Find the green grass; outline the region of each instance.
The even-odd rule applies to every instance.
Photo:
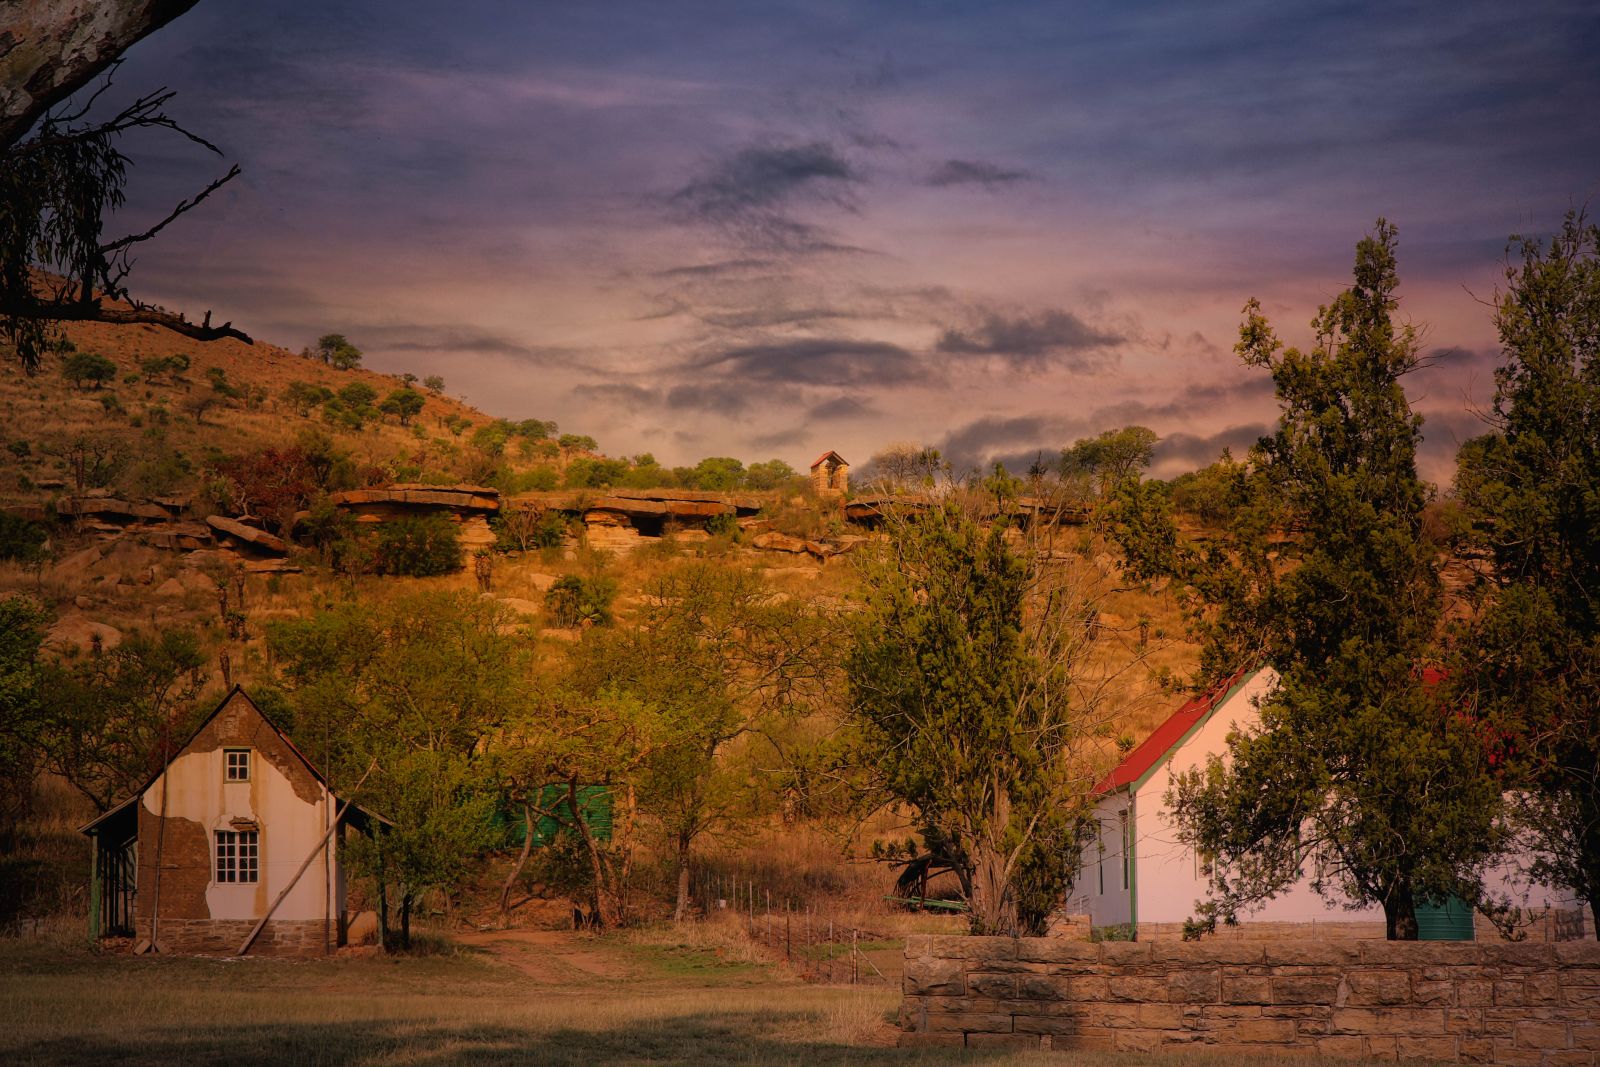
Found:
[[[106,1063],[192,1067],[215,1064],[324,1065],[619,1065],[722,1064],[864,1067],[875,1065],[1029,1064],[1085,1067],[1114,1061],[1093,1053],[990,1053],[872,1047],[893,1038],[887,1026],[899,999],[892,989],[807,986],[768,964],[718,959],[709,949],[603,939],[583,943],[581,951],[616,963],[620,977],[582,978],[562,969],[558,981],[538,981],[504,959],[502,946],[420,957],[290,961],[96,956],[77,944],[0,940],[0,1002],[7,1006],[0,1034],[0,1061],[9,1065]],[[1216,1067],[1219,1057],[1130,1054],[1113,1058],[1117,1067]],[[1229,1057],[1228,1067],[1291,1061]]]

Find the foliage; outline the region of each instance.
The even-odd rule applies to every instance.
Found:
[[[565,474],[565,483],[568,488],[607,488],[623,480],[628,470],[628,466],[624,461],[598,457],[579,457],[569,462]]]
[[[555,547],[561,544],[568,532],[568,521],[560,511],[531,507],[515,507],[505,506],[490,523],[496,535],[496,547],[502,551],[526,552],[534,549]]]
[[[557,443],[561,451],[568,454],[580,452],[592,453],[598,451],[598,444],[592,436],[572,434],[568,433],[560,436]]]
[[[32,563],[43,559],[46,553],[45,547],[49,538],[49,531],[42,525],[5,511],[0,511],[0,560]]]
[[[1503,351],[1493,412],[1495,432],[1470,442],[1460,451],[1457,492],[1470,523],[1466,539],[1493,559],[1481,610],[1463,635],[1462,655],[1454,670],[1463,690],[1493,719],[1518,759],[1522,822],[1533,832],[1541,854],[1532,873],[1544,883],[1571,889],[1600,917],[1600,532],[1600,229],[1575,212],[1548,244],[1523,239],[1518,260],[1507,265],[1507,290],[1498,296],[1495,316]]]
[[[445,380],[440,376],[435,374],[426,376],[422,380],[424,387],[430,392],[436,395],[442,393],[445,387]]]
[[[320,337],[313,355],[324,363],[338,370],[350,370],[360,367],[364,354],[342,334],[329,334]]]
[[[244,513],[268,521],[281,535],[286,536],[292,528],[295,514],[306,508],[319,489],[318,471],[310,456],[300,447],[292,446],[287,448],[265,448],[230,460],[221,465],[219,473],[230,481],[233,488],[233,504]]]
[[[560,578],[546,591],[545,604],[555,626],[561,627],[596,626],[608,624],[612,620],[611,605],[618,589],[615,580],[604,576],[588,576],[567,575]]]
[[[380,524],[375,537],[373,552],[375,569],[381,574],[415,577],[427,577],[451,573],[461,568],[463,556],[457,524],[445,514],[431,514],[417,517],[404,517]]]
[[[207,656],[198,634],[185,628],[167,628],[156,634],[133,633],[115,648],[43,666],[40,744],[46,767],[66,780],[103,812],[125,797],[163,766],[196,725],[203,708],[197,702],[206,682]]]
[[[78,351],[68,356],[63,363],[62,374],[77,387],[82,387],[85,382],[90,383],[94,389],[99,389],[107,382],[114,380],[117,374],[117,365],[105,356],[92,352]]]
[[[169,355],[145,358],[139,361],[140,373],[146,381],[155,384],[160,378],[176,379],[190,368],[191,362],[189,357],[181,352]]]
[[[307,416],[312,409],[334,396],[333,391],[321,385],[295,380],[286,387],[282,395],[283,399],[297,415]]]
[[[422,593],[376,603],[345,602],[308,618],[269,625],[266,637],[286,700],[293,713],[292,736],[345,796],[367,774],[357,802],[393,821],[370,842],[358,842],[350,854],[358,871],[375,880],[385,897],[390,889],[398,893],[403,936],[417,899],[430,888],[454,889],[495,841],[496,771],[484,753],[489,737],[520,713],[527,667],[526,651],[508,634],[508,610],[498,603],[468,594]]]
[[[1118,516],[1138,570],[1171,573],[1186,587],[1207,674],[1214,680],[1266,663],[1282,678],[1261,709],[1260,727],[1231,735],[1229,763],[1218,758],[1179,780],[1173,797],[1184,840],[1212,862],[1213,895],[1200,913],[1223,921],[1294,883],[1313,858],[1319,870],[1312,887],[1331,900],[1383,906],[1391,939],[1415,939],[1417,903],[1457,895],[1476,902],[1482,892],[1477,870],[1495,845],[1499,790],[1473,722],[1449,710],[1447,699],[1427,678],[1442,607],[1436,553],[1422,526],[1429,493],[1414,467],[1421,419],[1411,411],[1400,380],[1418,361],[1415,331],[1397,326],[1395,230],[1381,219],[1374,234],[1358,243],[1354,284],[1318,312],[1312,350],[1284,349],[1251,300],[1236,351],[1248,365],[1271,371],[1282,411],[1277,431],[1253,450],[1250,465],[1220,464],[1216,480],[1230,516],[1206,549],[1181,544],[1158,497],[1125,490]]]
[[[976,516],[983,502],[951,494],[934,506],[891,515],[889,540],[880,551],[859,557],[867,604],[852,621],[853,646],[846,662],[853,736],[850,760],[878,796],[911,806],[928,839],[942,841],[970,905],[974,933],[1038,933],[1073,875],[1091,772],[1084,750],[1096,732],[1097,693],[1087,671],[1086,593],[1033,545],[1012,549],[1003,521],[985,529]]]
[[[379,406],[382,413],[395,415],[402,426],[408,426],[412,418],[423,410],[426,400],[423,394],[413,389],[407,387],[391,391]]]
[[[1137,425],[1105,431],[1095,437],[1080,439],[1061,452],[1058,466],[1064,483],[1071,487],[1074,495],[1088,501],[1106,499],[1113,490],[1148,467],[1153,457],[1157,436],[1151,429]]]
[[[710,457],[700,460],[683,484],[691,488],[712,491],[730,491],[737,488],[742,484],[745,472],[742,462],[732,457]]]
[[[18,593],[0,599],[0,851],[9,852],[12,834],[20,818],[27,813],[38,763],[42,673],[39,664],[39,653],[50,617],[43,605]]]
[[[744,474],[744,485],[751,490],[769,490],[789,488],[796,484],[800,476],[793,468],[780,459],[772,459],[764,463],[759,462],[751,464]]]

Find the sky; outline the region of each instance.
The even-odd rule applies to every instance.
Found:
[[[1232,353],[1244,301],[1255,296],[1287,343],[1308,343],[1312,315],[1348,282],[1356,242],[1384,215],[1399,227],[1401,317],[1422,330],[1427,367],[1407,379],[1412,402],[1426,417],[1423,474],[1447,483],[1458,442],[1483,431],[1497,355],[1491,308],[1511,236],[1547,233],[1600,192],[1600,20],[1590,3],[1031,2],[606,3],[206,0],[128,52],[116,94],[175,88],[171,113],[225,150],[222,161],[172,136],[146,134],[124,147],[136,161],[121,225],[138,230],[237,161],[244,175],[145,247],[133,277],[134,295],[197,315],[208,308],[261,339],[296,349],[328,331],[346,334],[380,371],[442,374],[450,392],[499,417],[553,419],[617,456],[648,452],[670,466],[716,454],[805,465],[830,448],[857,465],[891,442],[933,444],[962,469],[1001,460],[1015,467],[1106,429],[1137,422],[1160,433],[1154,472],[1167,477],[1250,445],[1276,418],[1270,379]]]

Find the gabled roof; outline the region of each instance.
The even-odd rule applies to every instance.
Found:
[[[1118,765],[1095,785],[1092,795],[1100,796],[1135,785],[1150,772],[1239,687],[1255,675],[1256,671],[1241,669],[1211,690],[1190,700],[1159,726]]]
[[[315,779],[337,799],[326,779],[318,769],[298,748],[287,735],[272,722],[240,685],[235,684],[211,713],[200,722],[173,755],[174,760],[184,753],[206,727],[237,697],[247,702],[259,719],[268,726]],[[79,829],[79,833],[87,833],[137,800],[159,779],[163,771],[158,769],[134,793]],[[351,808],[388,825],[393,825],[390,821],[353,803]]]
[[[849,466],[848,462],[836,452],[829,450],[821,455],[811,464],[809,469],[815,469],[830,458],[845,466]]]

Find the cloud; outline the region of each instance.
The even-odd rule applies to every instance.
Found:
[[[691,366],[699,370],[717,370],[730,376],[756,382],[845,386],[868,385],[901,385],[925,376],[926,368],[915,354],[893,343],[850,339],[797,338],[734,347],[703,358]]]
[[[467,325],[387,324],[371,326],[353,326],[347,332],[355,344],[375,350],[397,352],[447,352],[506,357],[542,365],[581,365],[574,357],[574,350],[555,346],[526,345]]]
[[[876,418],[883,413],[869,402],[858,397],[849,395],[843,395],[815,405],[807,412],[807,421],[840,421],[853,419]]]
[[[775,265],[775,261],[763,258],[740,258],[700,264],[692,264],[656,271],[654,276],[661,278],[693,278],[768,269]]]
[[[733,415],[744,412],[758,399],[772,396],[772,387],[738,380],[718,380],[716,381],[691,383],[675,386],[666,392],[665,402],[668,409],[702,411]]]
[[[852,319],[860,317],[855,313],[841,309],[821,307],[795,307],[776,306],[751,308],[736,311],[707,313],[700,317],[709,324],[731,330],[735,330],[790,325],[798,325],[824,320]]]
[[[935,346],[939,352],[958,355],[980,355],[1000,357],[1020,365],[1034,366],[1059,360],[1073,369],[1091,370],[1104,360],[1095,357],[1102,349],[1122,343],[1125,338],[1117,334],[1102,332],[1090,326],[1072,312],[1050,309],[1035,314],[1010,316],[995,312],[988,312],[976,326],[966,330],[949,328],[942,333]]]
[[[572,396],[632,411],[661,404],[662,396],[658,389],[623,383],[577,385],[572,390]]]
[[[831,144],[823,140],[800,144],[748,146],[714,164],[708,172],[682,186],[670,196],[670,203],[688,219],[720,226],[750,242],[791,250],[858,251],[827,239],[819,228],[793,218],[790,213],[796,204],[825,204],[853,210],[853,187],[863,181],[862,174]]]
[[[1005,168],[985,161],[950,159],[942,163],[929,174],[925,181],[928,186],[943,187],[961,185],[979,185],[989,188],[1036,179],[1035,175],[1025,170]]]
[[[1232,426],[1206,436],[1183,432],[1173,433],[1162,437],[1155,445],[1151,473],[1166,477],[1204,466],[1218,459],[1224,448],[1230,449],[1236,457],[1240,457],[1261,438],[1271,432],[1271,426],[1265,423],[1250,423]]]
[[[986,416],[965,425],[947,435],[938,447],[944,459],[950,463],[957,474],[986,469],[995,461],[1004,462],[1010,471],[1026,470],[1040,452],[1047,460],[1054,457],[1075,429],[1075,424],[1053,416],[1028,415],[1014,417]]]

